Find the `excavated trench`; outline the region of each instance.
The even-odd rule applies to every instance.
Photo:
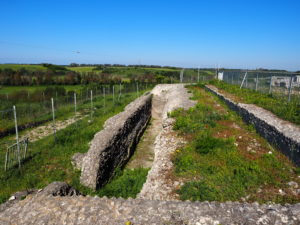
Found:
[[[156,86],[152,91],[152,120],[141,139],[132,158],[125,168],[151,168],[148,174],[147,179],[138,197],[142,199],[165,200],[176,200],[178,197],[175,191],[176,187],[182,183],[170,177],[173,165],[170,158],[172,153],[177,149],[184,144],[183,139],[178,137],[172,130],[173,119],[169,118],[167,114],[177,108],[187,108],[192,107],[195,103],[190,100],[191,95],[187,91],[183,84],[162,84]]]
[[[151,120],[148,126],[140,140],[137,146],[134,154],[131,159],[126,166],[126,168],[130,169],[139,168],[151,168],[154,158],[154,152],[155,140],[159,133],[160,133],[162,125],[162,112],[164,108],[166,101],[163,96],[159,95],[154,95],[152,99]]]
[[[181,182],[169,178],[173,165],[170,159],[172,153],[185,143],[172,129],[174,120],[168,117],[168,113],[179,107],[188,109],[196,103],[190,100],[190,95],[181,83],[172,85],[158,85],[153,89],[152,110],[152,119],[140,141],[132,158],[126,166],[128,168],[151,168],[141,191],[136,199],[111,199],[87,196],[75,196],[79,194],[65,183],[55,182],[36,194],[27,196],[23,201],[21,197],[0,207],[0,224],[7,224],[299,224],[300,218],[300,204],[283,206],[279,205],[266,205],[232,202],[223,203],[211,202],[192,202],[170,201],[179,199],[173,191]]]

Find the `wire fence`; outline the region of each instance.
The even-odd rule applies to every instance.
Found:
[[[215,78],[215,73],[211,71],[196,69],[182,69],[180,72],[179,76],[179,80],[176,82],[185,83],[196,83],[203,82],[211,80]]]
[[[37,92],[39,95],[28,92],[20,93],[16,96],[5,94],[0,96],[0,139],[0,148],[7,151],[0,151],[0,156],[5,157],[4,164],[4,169],[8,170],[15,167],[21,167],[22,162],[26,161],[30,154],[28,147],[30,143],[47,136],[52,135],[55,144],[57,140],[57,131],[66,127],[62,122],[68,120],[67,125],[71,124],[86,117],[92,122],[95,111],[100,109],[104,113],[108,105],[118,105],[122,104],[124,99],[127,98],[129,93],[133,94],[137,97],[146,90],[153,88],[156,83],[142,83],[136,82],[134,83],[126,83],[98,85],[84,86],[79,89],[62,94],[60,89],[51,92],[43,91]],[[180,81],[183,83],[194,83],[213,79],[214,77],[196,69],[187,69],[181,71],[180,80],[172,80],[168,83],[176,83]],[[43,127],[44,131],[30,132],[29,137],[27,131],[34,131],[35,127]],[[21,134],[19,139],[19,132],[24,130]]]
[[[7,147],[7,150],[5,156],[5,171],[6,171],[11,168],[16,166],[17,165],[18,165],[20,169],[21,166],[21,163],[25,160],[27,155],[28,145],[29,141],[27,137],[25,138],[18,142],[18,141],[10,146]]]
[[[82,113],[82,106],[91,101],[91,93],[93,94],[92,98],[102,97],[105,95],[112,95],[114,101],[119,99],[119,95],[123,93],[133,92],[146,89],[149,84],[131,83],[133,84],[104,85],[100,85],[92,87],[85,87],[75,92],[72,91],[63,96],[59,96],[58,92],[46,95],[43,91],[38,99],[32,99],[30,94],[28,94],[28,100],[17,102],[9,99],[5,100],[1,99],[0,118],[0,138],[14,133],[15,131],[14,126],[13,105],[17,106],[18,126],[19,130],[21,130],[37,126],[46,122],[52,120],[52,105],[51,98],[54,102],[54,106],[57,111],[56,117],[63,117],[75,111],[75,99],[76,97],[77,111]]]
[[[268,94],[284,99],[289,102],[292,101],[300,101],[300,74],[295,73],[283,72],[256,71],[245,71],[239,70],[237,71],[223,71],[218,73],[218,79],[230,84],[238,85],[242,88],[246,88],[254,90],[263,93]]]
[[[29,151],[28,146],[29,141],[36,141],[36,135],[42,137],[53,135],[55,144],[57,139],[56,134],[58,130],[63,128],[84,118],[89,116],[89,121],[93,121],[94,111],[101,110],[103,115],[107,111],[111,110],[111,107],[122,105],[126,98],[131,96],[138,97],[147,89],[152,88],[153,84],[129,83],[131,84],[105,85],[100,85],[96,87],[87,87],[66,96],[46,96],[42,102],[32,102],[26,105],[22,104],[14,106],[10,109],[0,110],[0,130],[2,136],[7,136],[0,141],[0,148],[4,149],[0,153],[3,157],[4,167],[5,170],[16,167],[21,167],[21,163],[25,161]],[[43,127],[43,134],[35,133],[31,130],[42,124],[48,124]],[[27,129],[20,136],[22,137],[19,140],[19,131]],[[28,132],[34,135],[28,137]],[[34,128],[29,130],[26,128]],[[64,122],[69,120],[69,123]]]

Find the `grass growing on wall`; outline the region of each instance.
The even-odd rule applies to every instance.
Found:
[[[35,188],[42,188],[54,181],[64,181],[77,188],[83,193],[87,193],[111,196],[116,194],[123,197],[133,196],[138,193],[144,179],[146,179],[147,170],[119,171],[111,183],[107,185],[104,189],[96,193],[86,189],[79,185],[79,179],[80,173],[74,169],[71,163],[71,158],[75,152],[79,152],[83,153],[88,151],[89,143],[93,138],[95,133],[101,130],[104,123],[108,118],[123,110],[126,105],[136,98],[136,93],[124,95],[121,102],[113,105],[113,101],[106,100],[106,109],[103,108],[103,102],[100,100],[94,103],[95,110],[92,123],[90,120],[90,116],[57,132],[57,141],[54,145],[54,137],[50,136],[42,139],[29,145],[30,156],[22,166],[21,170],[14,168],[6,172],[2,171],[0,175],[0,203],[8,199],[10,195],[17,191]],[[5,152],[0,152],[0,158],[4,160]]]
[[[186,182],[178,191],[182,200],[217,201],[236,201],[249,195],[249,200],[252,201],[264,202],[271,201],[282,203],[292,203],[300,201],[299,197],[290,194],[282,195],[277,194],[280,188],[288,190],[287,186],[287,182],[297,178],[299,172],[281,153],[272,150],[264,140],[257,135],[252,127],[246,126],[236,114],[230,110],[214,96],[198,87],[192,87],[194,99],[198,101],[195,107],[188,110],[179,109],[173,112],[170,116],[176,118],[174,129],[179,131],[181,135],[185,136],[188,141],[186,147],[177,150],[173,156],[172,160],[175,166],[174,173],[176,177],[184,179]],[[260,147],[255,148],[255,152],[247,151],[247,147],[243,140],[238,138],[251,138],[250,142],[258,141]],[[263,195],[257,192],[260,187],[262,190]]]
[[[275,94],[268,94],[257,92],[254,90],[242,88],[244,89],[240,89],[240,87],[236,85],[228,84],[224,82],[215,80],[209,82],[219,88],[238,97],[241,102],[250,104],[254,104],[272,112],[279,117],[283,119],[294,123],[300,125],[300,96],[297,98],[292,98],[291,102],[287,102],[287,96],[281,97]]]

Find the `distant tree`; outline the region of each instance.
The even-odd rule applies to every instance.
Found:
[[[77,83],[76,76],[77,75],[73,72],[68,72],[65,77],[64,80],[65,80],[65,84],[69,84],[72,85]]]
[[[44,77],[43,83],[49,85],[53,84],[54,83],[53,76],[54,75],[53,72],[49,71],[47,71]]]
[[[45,63],[44,63],[41,65],[47,68],[47,69],[52,71],[55,72],[61,71],[65,71],[67,70],[65,66],[56,65]]]
[[[17,85],[15,86],[20,85],[21,85],[21,76],[18,70],[17,72],[13,73],[12,80],[12,85]]]
[[[30,74],[29,73],[29,71],[25,68],[23,67],[19,69],[19,72],[22,76]]]
[[[70,63],[70,65],[68,66],[73,67],[79,67],[79,64],[75,63]]]

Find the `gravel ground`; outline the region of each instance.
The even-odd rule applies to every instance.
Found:
[[[154,148],[154,153],[155,155],[151,170],[149,171],[146,182],[145,182],[141,191],[137,197],[141,199],[162,200],[174,200],[178,199],[178,195],[175,193],[175,189],[182,183],[170,177],[172,171],[173,165],[171,161],[171,154],[185,143],[183,139],[177,136],[175,132],[172,129],[174,120],[168,117],[168,113],[177,108],[183,108],[187,109],[194,106],[195,102],[190,100],[191,95],[187,91],[183,84],[162,84],[156,86],[152,91],[154,101],[158,100],[165,105],[159,107],[162,109],[161,131],[155,139]]]
[[[28,137],[30,142],[34,142],[41,139],[45,137],[53,134],[53,124],[54,123],[50,122],[45,125],[42,125],[25,132],[22,136],[23,137]],[[75,116],[62,121],[57,119],[55,124],[56,126],[56,131],[63,129],[79,120],[83,119],[84,116],[77,114],[75,118]]]
[[[42,191],[36,194],[30,194],[24,199],[8,206],[4,209],[0,210],[0,225],[9,225],[16,224],[20,225],[43,224],[111,224],[126,224],[130,225],[145,224],[194,224],[198,225],[241,224],[257,224],[261,225],[266,224],[300,224],[300,204],[283,206],[279,205],[260,205],[256,203],[248,203],[228,202],[224,203],[210,202],[193,202],[167,201],[148,200],[138,199],[108,199],[106,198],[77,196],[76,191],[61,183],[57,182],[51,184]]]

